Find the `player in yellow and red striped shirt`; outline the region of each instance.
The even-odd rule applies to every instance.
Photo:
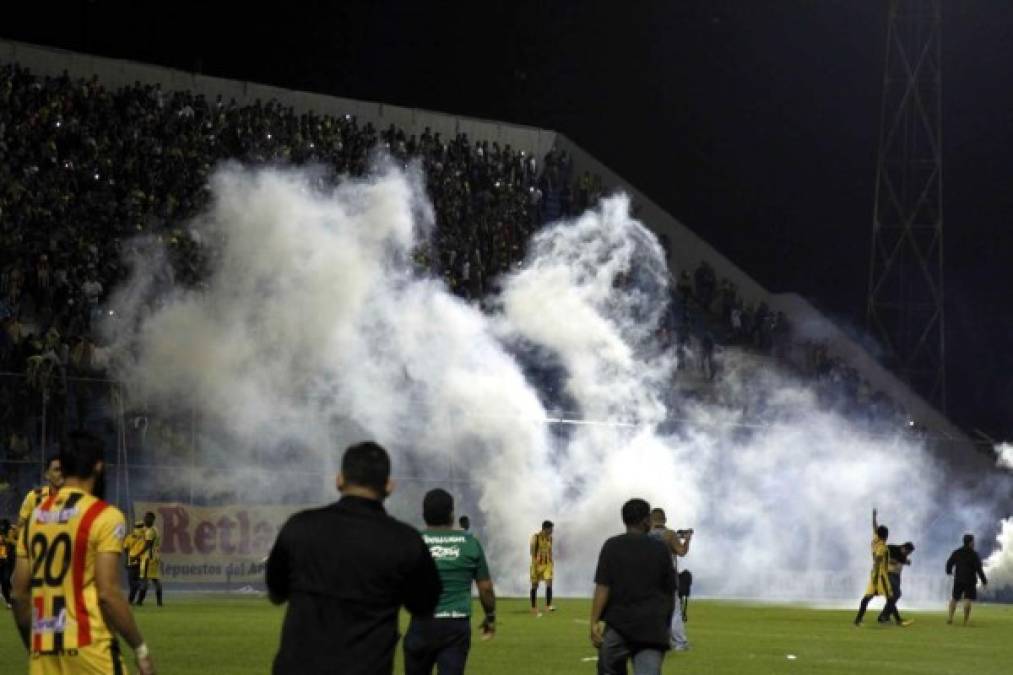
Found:
[[[119,633],[134,650],[140,675],[152,675],[155,669],[120,587],[120,558],[125,530],[124,514],[102,500],[104,462],[101,442],[86,433],[73,433],[61,449],[60,462],[66,482],[36,506],[19,534],[14,582],[14,615],[21,637],[30,654],[29,675],[119,675],[126,672],[115,635]]]
[[[555,612],[555,608],[552,604],[552,584],[554,572],[554,566],[552,549],[554,524],[547,520],[543,522],[541,530],[532,535],[529,546],[531,557],[530,574],[531,586],[530,597],[532,614],[538,616],[542,615],[537,609],[537,593],[540,583],[544,581],[546,586],[546,610]]]
[[[36,507],[50,495],[55,493],[64,482],[59,459],[56,455],[48,459],[44,475],[47,484],[29,490],[21,504],[17,525],[20,530]]]

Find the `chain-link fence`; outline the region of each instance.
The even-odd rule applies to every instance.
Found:
[[[237,454],[233,442],[210,420],[204,418],[197,406],[170,414],[155,414],[128,400],[120,383],[105,379],[67,375],[58,368],[46,373],[0,373],[0,517],[15,521],[19,507],[27,491],[41,484],[46,458],[58,453],[60,439],[70,432],[84,430],[100,438],[107,449],[105,498],[132,515],[134,502],[171,502],[196,506],[217,506],[235,504],[320,504],[336,498],[333,469],[338,456],[325,463],[318,453],[295,447],[259,452],[250,447]],[[414,511],[423,491],[434,485],[454,485],[469,508],[478,501],[467,481],[455,475],[454,459],[448,456],[446,466],[432,466],[415,477],[412,466],[400,466],[396,476],[401,487],[393,505],[409,500]]]

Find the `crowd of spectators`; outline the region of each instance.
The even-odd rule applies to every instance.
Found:
[[[721,369],[721,359],[714,356],[717,349],[732,346],[775,359],[785,369],[811,382],[823,405],[840,411],[854,418],[865,417],[869,422],[893,424],[908,421],[908,416],[901,406],[884,392],[876,389],[863,379],[859,371],[841,357],[833,355],[825,341],[799,338],[795,333],[786,315],[780,311],[775,312],[764,302],[749,305],[742,299],[734,282],[718,277],[712,266],[703,260],[692,274],[684,269],[674,281],[673,307],[678,311],[672,329],[682,368],[696,367],[705,380],[713,380]]]
[[[200,284],[205,263],[201,250],[185,229],[185,223],[208,202],[207,177],[219,161],[232,158],[249,163],[321,164],[335,176],[364,174],[378,145],[399,160],[421,162],[438,224],[431,242],[417,251],[416,262],[445,277],[453,292],[472,299],[486,294],[491,280],[521,259],[527,238],[543,222],[582,211],[600,198],[601,178],[574,174],[569,156],[555,150],[540,158],[500,143],[469,139],[465,133],[447,139],[427,128],[417,136],[392,126],[382,130],[351,117],[300,113],[273,100],[244,104],[139,82],[111,91],[96,78],[39,77],[17,64],[0,64],[0,371],[26,375],[31,391],[59,398],[69,376],[92,376],[102,369],[92,329],[104,296],[124,278],[123,245],[139,233],[158,237],[168,248],[177,283]],[[19,424],[32,397],[0,376],[0,442],[17,456],[23,448]]]
[[[123,246],[139,233],[157,237],[167,246],[178,284],[201,284],[206,262],[200,246],[191,238],[184,224],[208,202],[207,177],[219,161],[232,158],[249,163],[316,163],[330,168],[333,176],[364,174],[378,145],[399,161],[420,161],[436,216],[435,236],[415,253],[417,263],[444,277],[452,291],[466,298],[484,297],[492,280],[522,259],[527,239],[542,223],[581,212],[596,202],[603,192],[600,176],[575,175],[570,157],[556,149],[541,157],[462,134],[447,139],[427,128],[418,136],[392,126],[381,130],[350,115],[336,116],[299,112],[272,100],[244,104],[139,82],[111,91],[95,78],[39,77],[15,64],[0,64],[0,371],[17,374],[19,379],[0,377],[0,447],[10,459],[29,455],[32,431],[25,428],[44,392],[53,415],[66,409],[67,378],[100,376],[102,350],[92,330],[106,294],[124,278]],[[787,318],[764,305],[745,306],[733,284],[704,262],[692,273],[682,272],[675,284],[675,306],[682,312],[668,327],[681,354],[697,353],[706,379],[713,379],[720,368],[713,355],[720,345],[736,344],[783,358],[792,344]],[[814,359],[812,371],[819,378],[859,391],[857,373],[825,355]]]

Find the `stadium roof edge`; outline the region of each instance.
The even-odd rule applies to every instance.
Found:
[[[112,86],[125,86],[137,81],[160,84],[168,90],[190,90],[206,95],[220,95],[242,102],[275,99],[298,110],[332,114],[352,114],[377,126],[392,124],[412,133],[420,132],[427,126],[446,136],[460,132],[489,141],[497,141],[528,152],[543,155],[555,145],[555,131],[527,125],[459,115],[420,108],[414,108],[291,89],[247,81],[223,78],[130,60],[86,54],[65,49],[10,40],[0,39],[0,61],[17,62],[42,75],[58,76],[65,70],[74,77],[89,77],[96,75]]]

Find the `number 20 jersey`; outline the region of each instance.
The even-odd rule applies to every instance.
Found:
[[[84,647],[113,637],[101,614],[95,581],[95,560],[98,553],[120,554],[125,533],[125,518],[118,509],[79,489],[65,487],[46,498],[36,507],[18,541],[17,556],[29,559],[31,570],[31,592],[32,604],[31,651],[37,654],[58,653]]]

